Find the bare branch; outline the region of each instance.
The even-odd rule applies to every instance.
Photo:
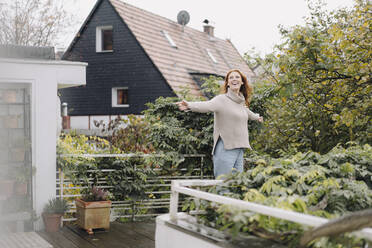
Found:
[[[52,46],[56,44],[60,34],[63,34],[66,29],[69,28],[74,21],[73,16],[66,11],[63,4],[63,1],[53,0],[15,0],[8,4],[1,4],[0,13],[0,43],[3,44],[26,45],[31,46]]]

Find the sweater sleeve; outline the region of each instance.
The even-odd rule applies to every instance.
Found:
[[[246,108],[247,113],[248,115],[248,119],[251,120],[258,120],[260,116],[258,113],[256,113],[252,112],[249,108]]]
[[[216,112],[218,109],[219,97],[217,96],[212,99],[208,101],[194,102],[188,102],[188,106],[191,111],[196,112],[204,113],[209,112]]]

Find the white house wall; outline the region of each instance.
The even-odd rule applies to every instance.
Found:
[[[61,87],[71,86],[75,81],[75,85],[85,84],[85,73],[86,63],[53,61],[42,61],[11,59],[0,59],[0,83],[10,83],[14,84],[21,83],[31,84],[31,93],[32,97],[31,102],[32,116],[31,120],[32,138],[32,165],[37,168],[33,181],[33,200],[34,208],[38,216],[42,213],[42,209],[49,199],[56,196],[56,140],[57,120],[56,116],[57,108],[57,91],[58,85]],[[43,227],[41,217],[35,225],[35,230],[39,230]]]
[[[71,129],[89,129],[89,117],[87,116],[71,116],[70,119],[70,123]]]
[[[118,116],[116,115],[102,115],[98,116],[70,116],[70,126],[71,130],[99,130],[103,128],[99,127],[98,128],[94,125],[94,121],[98,121],[98,122],[102,120],[104,124],[108,124],[110,120],[114,120],[118,118]],[[128,119],[129,118],[125,115],[119,116],[124,119]],[[125,125],[121,126],[125,128]]]
[[[156,248],[188,248],[192,247],[203,248],[223,248],[219,245],[217,243],[212,241],[205,238],[201,238],[201,235],[193,235],[189,232],[185,232],[179,229],[177,229],[167,224],[170,220],[169,213],[156,217],[155,247]]]

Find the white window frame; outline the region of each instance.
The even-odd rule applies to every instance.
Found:
[[[113,26],[111,25],[109,26],[97,26],[96,29],[96,52],[98,53],[103,52],[113,52],[113,50],[102,50],[102,35],[102,31],[107,30],[113,30]]]
[[[164,35],[171,47],[176,48],[177,48],[177,45],[176,44],[167,31],[163,30],[162,31],[163,35]]]
[[[124,89],[128,90],[128,100],[129,102],[129,88],[127,87],[116,87],[112,88],[112,107],[129,107],[129,104],[117,104],[117,91],[123,89]]]
[[[214,57],[210,49],[206,49],[208,55],[212,61],[216,64],[218,63],[217,59]]]

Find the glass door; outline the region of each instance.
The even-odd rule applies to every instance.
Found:
[[[30,100],[31,90],[30,85],[20,84],[0,84],[0,228],[10,232],[19,231],[28,231],[32,229],[32,222],[30,216],[33,216],[32,189],[32,180],[33,170],[32,166],[31,125],[31,107]]]

